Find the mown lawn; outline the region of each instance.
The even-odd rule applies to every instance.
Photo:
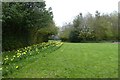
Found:
[[[24,78],[117,78],[118,76],[118,44],[108,43],[64,43],[59,49],[53,52],[46,55],[47,56],[42,56],[38,54],[39,55],[37,55],[33,57],[38,59],[37,60],[27,63],[26,64],[23,68],[19,69],[12,74],[7,76],[7,77]],[[25,64],[25,61],[24,62]]]

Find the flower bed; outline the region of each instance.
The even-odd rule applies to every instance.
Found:
[[[7,54],[4,58],[3,56],[3,63],[2,64],[3,68],[2,72],[3,70],[3,76],[13,72],[14,71],[20,68],[21,67],[23,67],[18,65],[15,63],[19,62],[19,61],[24,59],[30,56],[33,56],[41,53],[47,51],[48,48],[50,53],[51,52],[58,49],[61,45],[62,46],[63,43],[59,41],[48,41],[50,42],[45,42],[38,44],[34,45],[19,49],[13,53],[15,53],[15,54],[11,56],[7,56]],[[4,55],[6,52],[3,52]]]

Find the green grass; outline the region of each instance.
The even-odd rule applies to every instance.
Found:
[[[23,64],[24,62],[25,66],[24,67],[19,69],[12,74],[5,77],[25,78],[117,78],[118,76],[118,44],[106,43],[64,43],[62,47],[61,47],[57,50],[51,53],[49,53],[44,56],[43,56],[40,54],[30,57],[18,63],[19,64]]]
[[[1,67],[2,69],[1,63],[2,65],[2,54],[0,52],[0,80],[2,79],[2,70]]]

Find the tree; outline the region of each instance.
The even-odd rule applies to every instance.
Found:
[[[67,23],[63,26],[62,26],[59,37],[63,40],[61,41],[69,41],[69,37],[70,33],[71,32],[73,28],[71,23],[68,23],[67,25]]]
[[[118,40],[119,34],[118,36],[119,32],[118,29],[119,31],[119,25],[118,27],[119,23],[118,24],[119,18],[118,20],[119,16],[118,13],[119,12],[115,11],[111,13],[110,16],[109,22],[111,23],[111,27],[113,35],[112,39],[113,37],[113,40]]]
[[[83,16],[82,17],[82,13],[81,13],[74,18],[72,23],[71,25],[65,24],[68,26],[63,26],[62,36],[61,37],[68,40],[68,41],[75,42],[82,42],[93,41],[97,42],[102,41],[115,41],[119,38],[120,40],[120,37],[118,35],[118,31],[120,27],[118,25],[118,16],[117,12],[114,12],[110,14],[104,14],[104,13],[102,14],[98,11],[96,11],[95,16],[91,16],[93,15],[89,13],[87,15]]]
[[[2,9],[3,7],[3,15],[2,13],[3,19],[2,24],[4,25],[2,26],[3,32],[3,50],[11,50],[33,44],[39,43],[44,41],[48,41],[48,37],[53,34],[55,34],[57,33],[57,29],[54,23],[53,18],[53,14],[51,10],[52,10],[51,8],[47,9],[45,8],[46,6],[45,2],[3,2]]]

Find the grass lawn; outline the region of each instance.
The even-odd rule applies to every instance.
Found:
[[[28,59],[29,61],[29,63],[25,63],[27,60],[27,59],[21,62],[18,63],[21,64],[24,62],[26,65],[23,68],[19,69],[12,74],[7,76],[7,77],[24,78],[117,78],[118,76],[118,44],[108,43],[64,43],[59,49],[53,52],[48,54],[45,56],[41,56],[40,54],[33,56]],[[31,60],[33,57],[35,61],[31,61]]]
[[[2,54],[0,52],[0,80],[2,79],[2,65],[1,67],[2,63]]]

